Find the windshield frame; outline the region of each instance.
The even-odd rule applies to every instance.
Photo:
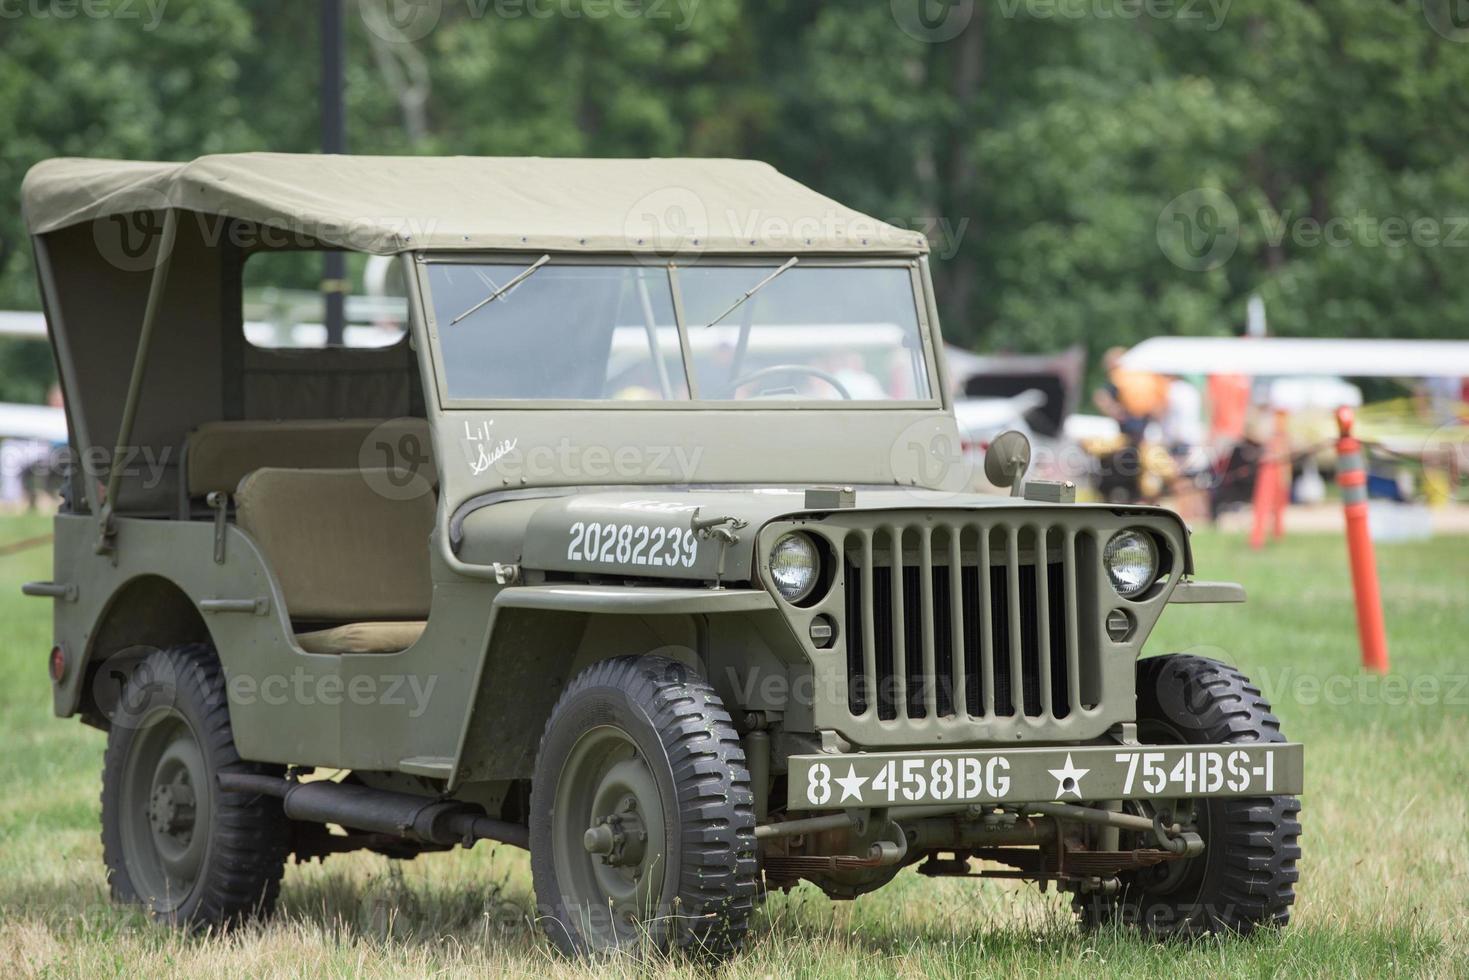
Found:
[[[429,266],[439,264],[496,265],[533,265],[546,252],[453,252],[416,253],[410,301],[427,342],[434,387],[442,410],[589,411],[794,410],[807,411],[947,409],[948,402],[944,374],[937,352],[937,335],[925,259],[913,256],[855,257],[797,253],[801,261],[794,269],[831,267],[846,268],[878,267],[909,269],[925,378],[930,395],[927,399],[836,400],[826,399],[714,399],[698,397],[664,400],[627,401],[612,399],[458,399],[449,396],[439,331],[455,329],[437,318],[428,277]],[[650,258],[622,253],[552,254],[548,265],[617,265],[667,269],[685,374],[691,390],[697,391],[689,334],[700,326],[688,324],[679,287],[679,270],[699,265],[766,267],[773,271],[791,258],[791,254],[737,255],[704,254],[693,257]]]

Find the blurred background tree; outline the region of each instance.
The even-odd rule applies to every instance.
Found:
[[[1449,20],[1449,0],[762,0],[349,0],[348,133],[353,152],[620,156],[717,155],[757,157],[842,202],[931,235],[944,331],[951,341],[985,350],[1051,350],[1080,340],[1092,351],[1154,335],[1237,332],[1249,294],[1265,296],[1273,332],[1285,335],[1469,337],[1469,237],[1469,28]],[[57,16],[69,0],[26,0],[0,20],[0,253],[0,308],[37,308],[34,278],[18,206],[20,179],[31,164],[56,154],[171,159],[238,150],[314,151],[317,147],[317,4],[290,0],[131,0],[132,17]],[[31,360],[0,349],[0,399],[45,388]],[[1196,237],[1220,246],[1206,255],[1177,251]]]

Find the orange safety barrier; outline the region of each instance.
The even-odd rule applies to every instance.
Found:
[[[1387,645],[1375,556],[1368,523],[1367,473],[1361,443],[1352,434],[1354,416],[1350,408],[1342,407],[1336,412],[1339,429],[1337,482],[1341,492],[1346,520],[1346,533],[1363,667],[1378,673],[1386,673],[1389,665]]]

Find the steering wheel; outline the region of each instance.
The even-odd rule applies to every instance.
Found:
[[[765,367],[748,373],[732,381],[729,386],[729,391],[733,393],[743,386],[768,376],[799,374],[815,378],[827,384],[835,390],[843,400],[852,400],[852,395],[838,378],[825,370],[802,364],[779,364]]]

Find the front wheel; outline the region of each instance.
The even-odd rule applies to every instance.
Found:
[[[1085,926],[1094,927],[1119,921],[1155,936],[1250,932],[1259,927],[1287,925],[1293,903],[1300,846],[1299,800],[1289,795],[1130,803],[1152,817],[1155,805],[1188,824],[1205,840],[1205,850],[1200,856],[1122,874],[1120,893],[1079,895],[1074,903]],[[1176,654],[1141,660],[1137,666],[1138,740],[1145,744],[1214,744],[1285,741],[1279,722],[1261,692],[1242,672],[1220,662],[1192,655]],[[1123,849],[1151,846],[1149,841],[1124,834]]]
[[[550,940],[563,951],[582,955],[648,944],[656,949],[682,948],[719,957],[733,953],[743,940],[754,905],[756,878],[753,796],[741,744],[722,703],[709,684],[682,664],[660,657],[615,658],[591,666],[572,681],[553,710],[541,742],[531,793],[531,863],[539,914]]]

